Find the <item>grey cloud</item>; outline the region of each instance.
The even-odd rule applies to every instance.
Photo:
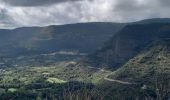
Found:
[[[0,12],[0,28],[11,28],[15,26],[15,27],[19,26],[16,24],[18,23],[14,21],[12,17],[7,14],[7,10],[6,9],[2,9],[1,7]]]
[[[169,17],[170,15],[169,13],[167,16],[167,9],[170,9],[170,5],[169,7],[170,1],[168,0],[120,0],[116,2],[116,6],[115,4],[113,11],[115,16],[116,15],[120,20],[121,21],[134,21],[144,19],[150,18],[163,17]],[[166,5],[168,6],[165,6]]]
[[[161,8],[168,9],[170,9],[170,0],[156,0],[159,5],[158,6],[159,9],[157,10],[163,9]],[[164,11],[164,12],[168,13],[170,11],[168,10],[168,12]]]
[[[14,6],[29,6],[27,7],[32,6],[42,6],[52,4],[64,2],[69,2],[78,1],[80,0],[3,0],[3,2],[5,2],[7,4]]]
[[[168,13],[170,8],[169,3],[170,5],[170,0],[2,0],[6,3],[0,3],[0,21],[1,25],[0,28],[3,25],[7,27],[10,26],[16,27],[21,26],[37,26],[55,24],[64,24],[82,22],[106,21],[109,22],[121,22],[134,21],[149,18],[154,18],[159,17],[161,18],[166,17],[170,17],[170,13]],[[72,2],[74,1],[80,1],[78,2]],[[61,2],[65,2],[66,3],[61,3]]]
[[[160,1],[158,2],[164,6],[169,6],[170,4],[170,0],[158,0]]]

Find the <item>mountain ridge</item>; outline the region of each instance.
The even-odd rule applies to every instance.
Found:
[[[0,44],[0,48],[4,51],[12,49],[17,49],[14,51],[18,51],[19,52],[15,54],[27,52],[34,53],[40,53],[60,51],[65,50],[82,52],[83,53],[93,52],[95,49],[100,47],[103,43],[105,41],[108,39],[123,27],[124,27],[124,24],[110,23],[86,23],[82,24],[81,23],[77,24],[71,24],[59,26],[60,25],[55,25],[44,27],[23,27],[10,30],[4,29],[0,30],[0,35],[1,35],[0,39],[1,43]],[[83,46],[86,45],[90,47],[88,48]],[[23,51],[25,52],[20,52]]]
[[[153,41],[157,39],[165,38],[169,38],[170,36],[169,32],[170,32],[169,27],[170,29],[170,23],[152,23],[148,24],[131,24],[126,26],[109,40],[104,47],[95,53],[91,55],[89,55],[89,59],[86,59],[85,62],[90,63],[91,63],[92,66],[104,67],[109,68],[107,67],[112,68],[114,69],[121,66],[122,65],[139,53],[141,49]]]

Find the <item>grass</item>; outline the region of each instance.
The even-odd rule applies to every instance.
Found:
[[[43,66],[39,66],[29,67],[25,66],[19,67],[14,67],[6,69],[4,69],[5,71],[0,77],[1,78],[0,83],[1,84],[17,84],[28,85],[34,83],[41,82],[58,83],[64,83],[70,81],[75,81],[91,83],[95,84],[99,82],[107,73],[95,70],[96,69],[89,69],[85,67],[72,67],[64,66],[68,64],[62,63],[61,63],[57,65]]]
[[[10,88],[9,87],[8,92],[12,92],[13,93],[18,91],[18,89],[14,88]]]
[[[91,83],[95,84],[99,84],[102,80],[103,82],[104,77],[109,73],[107,72],[98,71],[92,75],[90,81],[91,79]]]
[[[81,86],[83,88],[87,85],[85,84],[90,84],[88,87],[88,88],[92,88],[92,86],[90,85],[97,85],[103,78],[107,73],[94,69],[90,69],[86,67],[64,66],[68,64],[66,64],[62,63],[58,65],[40,66],[26,66],[6,68],[4,73],[1,74],[0,79],[0,85],[3,90],[5,90],[5,93],[3,92],[5,98],[8,94],[10,99],[11,98],[15,96],[15,94],[19,93],[21,96],[21,98],[31,96],[34,97],[39,93],[45,93],[45,95],[49,95],[54,94],[54,96],[58,97],[59,93],[62,90],[66,88],[66,89],[70,90],[67,85],[67,84],[71,82],[75,82],[76,83],[68,86],[71,87],[77,87],[74,89],[80,89]],[[73,91],[72,89],[71,92]]]
[[[51,77],[46,80],[46,81],[50,83],[61,83],[59,84],[64,83],[68,82],[57,78]]]

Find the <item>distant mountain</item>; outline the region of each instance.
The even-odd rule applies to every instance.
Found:
[[[112,68],[114,69],[119,67],[125,63],[139,53],[142,49],[144,47],[149,43],[158,38],[158,39],[166,37],[169,37],[169,24],[170,20],[167,18],[165,19],[149,19],[140,21],[133,23],[111,23],[103,22],[87,23],[83,23],[63,25],[55,25],[44,27],[24,27],[11,30],[5,29],[0,29],[0,57],[7,56],[33,55],[46,54],[56,54],[60,53],[75,54],[79,53],[84,54],[91,54],[85,62],[90,65],[100,67],[102,66]]]
[[[146,24],[132,24],[128,25],[122,29],[122,30],[112,37],[112,39],[106,43],[106,44],[103,48],[99,50],[95,53],[91,55],[84,61],[86,64],[90,64],[92,66],[101,67],[105,67],[115,69],[120,67],[123,65],[132,58],[134,57],[146,47],[147,45],[156,40],[167,38],[170,38],[170,23],[150,23]]]
[[[95,22],[97,23],[82,23],[74,24],[62,25],[54,26],[56,25],[44,27],[26,27],[18,28],[13,30],[1,29],[0,32],[0,56],[9,56],[14,55],[12,56],[23,54],[37,54],[48,53],[64,51],[71,51],[83,53],[90,53],[101,47],[105,41],[109,40],[111,37],[124,27],[125,24],[117,23],[100,23]]]
[[[170,18],[154,18],[150,19],[147,19],[135,22],[134,23],[146,24],[151,23],[170,23]]]

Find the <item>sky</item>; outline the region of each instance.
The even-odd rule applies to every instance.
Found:
[[[151,18],[169,18],[170,16],[170,0],[0,0],[0,28],[11,28],[27,26],[42,26],[53,25],[68,24],[72,23],[91,22],[129,22],[134,21]]]

